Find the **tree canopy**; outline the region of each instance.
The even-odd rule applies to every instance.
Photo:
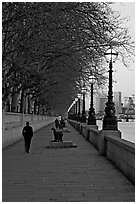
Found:
[[[18,95],[23,89],[33,93],[33,98],[39,101],[43,106],[48,104],[50,109],[63,112],[66,111],[73,99],[81,89],[84,82],[88,84],[88,79],[91,69],[99,84],[104,83],[105,77],[104,53],[108,47],[112,45],[120,54],[122,61],[126,64],[128,59],[132,59],[134,52],[134,43],[129,35],[128,30],[122,23],[119,15],[112,10],[108,3],[100,2],[17,2],[3,2],[2,12],[3,58],[3,101],[5,102],[9,94],[14,95],[15,91]]]

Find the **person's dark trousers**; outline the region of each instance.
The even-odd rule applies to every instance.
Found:
[[[25,146],[25,152],[28,153],[29,153],[31,142],[31,138],[29,136],[28,138],[24,138]]]

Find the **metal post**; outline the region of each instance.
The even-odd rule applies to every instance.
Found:
[[[115,105],[113,101],[113,97],[112,84],[112,71],[113,73],[112,66],[112,60],[111,58],[109,65],[109,83],[108,98],[108,102],[106,104],[105,111],[105,115],[103,121],[103,130],[116,130],[118,129],[117,124],[117,117],[115,115]]]
[[[88,123],[86,124],[91,125],[96,125],[95,111],[93,107],[93,83],[91,83],[91,100],[89,112]]]
[[[76,108],[75,120],[77,120],[78,117],[77,112],[77,100],[75,104]]]
[[[81,121],[82,123],[86,123],[86,119],[85,106],[85,93],[83,93],[83,104],[82,117]]]
[[[80,98],[78,98],[78,121],[80,121]]]

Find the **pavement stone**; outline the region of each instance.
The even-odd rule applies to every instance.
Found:
[[[34,134],[34,137],[32,142],[31,153],[29,154],[24,153],[24,146],[23,139],[3,150],[2,155],[2,201],[5,202],[135,202],[135,186],[114,166],[104,157],[100,156],[97,150],[74,129],[68,124],[67,125],[70,132],[64,132],[64,140],[68,141],[72,141],[77,144],[77,148],[55,148],[50,149],[46,148],[50,141],[53,137],[51,129],[52,125],[44,128]]]

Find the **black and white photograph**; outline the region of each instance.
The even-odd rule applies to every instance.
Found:
[[[1,202],[135,202],[135,19],[136,5],[135,1],[51,1],[32,1],[1,1],[2,21],[2,52],[1,56],[2,64],[2,101],[1,105],[2,109],[2,193]]]

